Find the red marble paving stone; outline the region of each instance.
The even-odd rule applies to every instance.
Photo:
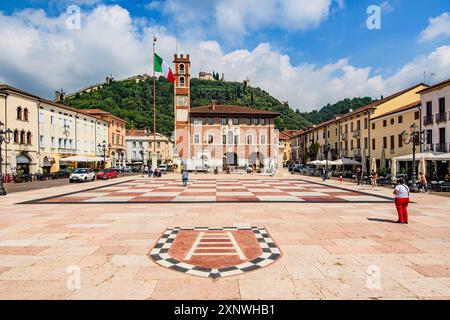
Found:
[[[229,256],[231,255],[223,256],[194,256],[188,261],[184,260],[186,254],[190,249],[198,235],[198,231],[182,230],[177,235],[168,253],[171,256],[180,261],[194,265],[207,268],[221,268],[236,265],[245,262],[237,256]],[[259,244],[252,230],[236,230],[231,232],[248,261],[252,260],[262,254],[262,251]],[[210,231],[204,233],[208,234],[209,232],[215,233],[218,231]]]
[[[138,232],[134,233],[119,233],[115,234],[108,238],[108,240],[145,240],[152,239],[154,236],[154,234],[145,232]]]
[[[31,246],[27,247],[0,247],[0,255],[36,255],[43,251],[44,251],[51,247],[45,246]]]
[[[235,201],[246,202],[261,202],[261,200],[255,197],[249,196],[217,196],[216,201],[226,202],[228,201],[237,202]]]
[[[437,278],[449,278],[450,276],[450,266],[446,265],[421,265],[417,266],[411,266],[412,269],[420,273],[426,277]]]
[[[213,244],[202,243],[198,245],[199,250],[201,248],[205,248],[214,247],[217,245]],[[234,246],[230,243],[224,243],[220,245],[223,247],[228,247],[232,248]]]
[[[185,192],[183,192],[178,196],[216,196],[216,192],[202,192],[189,191]]]
[[[107,190],[102,189],[104,188],[100,188],[98,189],[82,191],[80,193],[86,192],[93,193],[100,193],[113,192],[117,190],[118,191],[123,190],[123,188],[114,188],[114,190],[109,189]]]
[[[335,246],[335,244],[332,240],[328,239],[298,239],[299,243],[303,245],[312,245],[329,246]]]
[[[85,197],[79,196],[81,197],[60,197],[44,200],[42,200],[42,202],[55,203],[74,202],[84,202],[84,201],[96,198],[97,197]]]
[[[291,196],[288,193],[284,192],[262,192],[254,191],[251,193],[255,196]]]
[[[134,196],[136,197],[145,194],[146,192],[115,192],[107,195],[110,196],[117,197],[124,196]]]
[[[324,245],[323,248],[329,252],[331,254],[348,254],[349,252],[346,248],[346,247],[335,245]]]
[[[328,194],[331,196],[354,196],[356,195],[361,196],[363,195],[353,192],[333,192],[331,193],[326,193]],[[324,192],[325,194],[326,192],[326,191]]]
[[[90,254],[93,255],[123,255],[127,254],[132,247],[130,246],[100,246],[97,250]]]
[[[171,188],[169,189],[163,188],[159,189],[155,189],[149,192],[157,192],[155,193],[164,192],[179,192],[185,190],[182,188]]]
[[[142,196],[138,196],[138,197],[128,200],[128,202],[147,202],[151,203],[156,202],[154,203],[161,202],[170,202],[172,201],[177,197],[173,196],[160,196],[152,197]]]
[[[385,253],[406,254],[419,253],[423,253],[423,251],[406,242],[399,240],[394,240],[376,239],[376,242],[382,244],[379,247],[380,252]]]

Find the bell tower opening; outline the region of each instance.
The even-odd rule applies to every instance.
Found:
[[[175,135],[175,145],[174,160],[180,164],[183,163],[184,167],[186,167],[187,161],[190,157],[189,152],[190,154],[189,142],[190,144],[189,126],[190,116],[189,118],[190,106],[190,58],[189,54],[185,55],[181,54],[182,55],[175,54],[174,57],[175,79],[174,88],[174,115],[175,121],[174,125]]]

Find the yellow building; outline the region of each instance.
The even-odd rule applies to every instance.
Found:
[[[284,165],[291,162],[292,158],[292,138],[297,135],[303,132],[303,130],[285,130],[279,133],[279,141],[282,148],[281,157],[281,158],[283,165]]]
[[[112,167],[113,166],[126,166],[127,153],[126,144],[126,121],[120,118],[100,109],[83,109],[88,114],[100,118],[105,121],[109,122],[109,137],[108,141],[109,145],[109,154]]]

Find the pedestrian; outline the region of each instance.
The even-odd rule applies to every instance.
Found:
[[[427,180],[425,175],[421,172],[419,172],[418,180],[419,186],[419,190],[425,192],[427,192]]]
[[[154,173],[153,172],[153,171],[150,167],[148,170],[148,177],[152,177]]]
[[[356,175],[357,185],[362,185],[362,173],[361,168],[358,167],[356,171]]]
[[[377,183],[378,177],[377,173],[373,170],[372,169],[371,176],[371,180],[372,188],[373,188],[377,187]]]
[[[321,174],[323,183],[324,182],[325,182],[327,178],[327,172],[326,168],[323,168]]]
[[[403,178],[399,178],[398,183],[393,193],[395,196],[395,204],[397,211],[398,215],[398,219],[395,223],[408,224],[408,214],[407,209],[410,199],[410,192],[409,188],[406,184],[405,186],[405,181]]]
[[[183,187],[187,187],[189,176],[187,171],[183,171],[182,176]]]
[[[342,174],[340,175],[339,176],[339,184],[342,184],[343,180],[343,178]]]

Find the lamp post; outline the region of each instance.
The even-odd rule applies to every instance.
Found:
[[[7,144],[9,143],[11,138],[12,130],[8,129],[7,130],[5,126],[0,120],[0,196],[5,196],[7,193],[3,185],[3,175],[2,168],[3,164],[2,153],[2,145],[4,141],[6,145]]]
[[[98,144],[98,147],[99,153],[103,155],[103,163],[102,167],[103,171],[105,169],[106,161],[106,157],[108,149],[108,147],[110,147],[105,140],[101,143],[103,144]]]
[[[401,133],[403,142],[405,144],[412,144],[413,157],[412,160],[412,183],[411,188],[410,188],[412,192],[416,192],[418,189],[416,183],[416,145],[424,143],[424,129],[423,131],[419,131],[419,127],[414,123],[413,123],[410,128],[410,133],[404,131]]]
[[[327,174],[328,172],[328,165],[329,167],[328,161],[329,163],[328,159],[328,155],[330,151],[331,147],[329,143],[326,143],[323,148],[324,149],[325,157],[325,163],[326,163],[325,167]]]

